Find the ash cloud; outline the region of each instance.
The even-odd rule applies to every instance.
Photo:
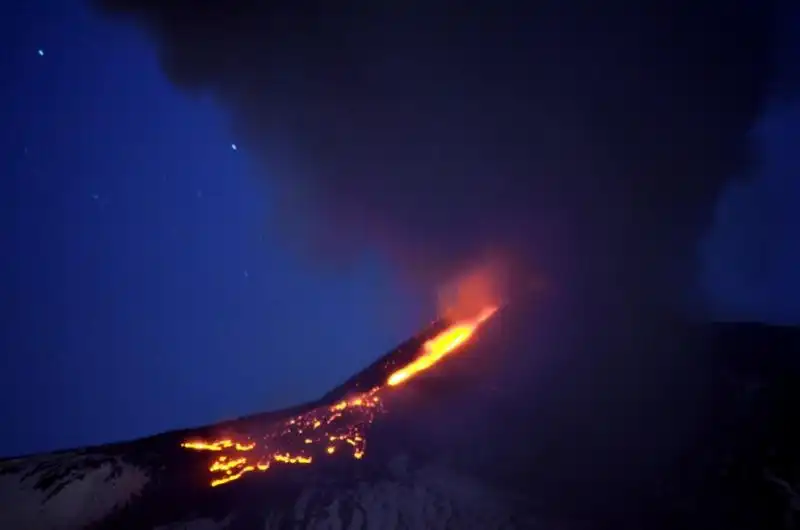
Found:
[[[94,0],[97,10],[141,24],[158,44],[163,69],[174,84],[190,93],[210,93],[226,108],[243,140],[237,142],[262,161],[264,176],[282,191],[280,220],[289,240],[312,241],[314,246],[344,254],[377,244],[419,277],[436,281],[492,255],[512,256],[517,270],[534,270],[549,282],[601,300],[662,300],[686,289],[694,275],[695,246],[711,217],[717,197],[733,176],[747,173],[747,132],[758,114],[767,88],[773,4],[759,0],[653,0],[646,2],[563,0],[463,4],[456,8],[449,2],[364,2],[176,0]]]

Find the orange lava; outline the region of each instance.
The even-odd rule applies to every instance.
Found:
[[[454,351],[471,337],[479,326],[493,315],[496,311],[497,307],[486,307],[476,317],[456,323],[425,343],[423,347],[423,354],[415,360],[392,374],[387,381],[387,385],[396,386],[408,380],[418,373],[428,369],[440,361],[447,355]]]
[[[382,408],[381,394],[432,367],[471,338],[478,327],[496,312],[497,307],[491,306],[483,309],[476,317],[457,322],[426,342],[419,357],[390,375],[385,384],[330,406],[318,408],[271,426],[256,438],[242,435],[232,435],[211,441],[201,440],[191,440],[181,443],[182,447],[191,450],[217,453],[208,468],[212,474],[211,487],[234,481],[251,471],[266,471],[275,463],[299,465],[306,465],[323,456],[347,452],[357,459],[362,459],[366,446],[366,431]]]

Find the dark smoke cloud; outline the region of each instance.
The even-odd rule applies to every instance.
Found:
[[[263,174],[281,187],[282,223],[293,240],[311,236],[316,245],[348,252],[379,243],[412,271],[439,278],[475,260],[500,253],[526,268],[535,267],[554,283],[618,299],[650,299],[689,285],[696,242],[709,220],[720,189],[747,166],[746,133],[759,112],[768,80],[772,3],[764,0],[667,0],[629,1],[565,0],[486,2],[354,2],[222,0],[95,0],[100,11],[135,20],[157,41],[164,70],[173,83],[191,93],[212,93],[230,112],[247,149],[263,162]]]

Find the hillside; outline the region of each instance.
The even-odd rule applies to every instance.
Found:
[[[318,401],[289,409],[120,443],[0,461],[0,529],[273,529],[516,528],[795,528],[800,502],[800,435],[795,427],[800,390],[800,330],[749,324],[674,324],[623,335],[625,347],[611,348],[618,342],[583,339],[554,348],[552,338],[531,326],[532,310],[520,304],[498,312],[447,360],[394,389],[380,391],[380,410],[357,408],[351,403],[415,357],[424,343],[447,327],[442,321],[434,323]],[[211,458],[229,451],[194,451],[181,446],[183,442],[231,437],[244,443],[326,413],[328,417],[344,409],[342,442],[332,454],[315,456],[312,465],[273,464],[265,471],[254,470],[228,483],[212,487]],[[288,452],[299,438],[274,438]],[[336,409],[343,400],[351,405]]]

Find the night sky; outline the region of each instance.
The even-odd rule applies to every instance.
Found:
[[[256,189],[263,184],[250,176],[246,152],[230,147],[235,141],[223,115],[207,101],[187,99],[171,89],[158,68],[152,47],[133,31],[122,31],[84,9],[56,1],[31,4],[30,9],[0,17],[3,35],[15,37],[4,62],[2,145],[5,177],[2,181],[3,310],[2,347],[6,359],[0,414],[16,435],[0,443],[2,455],[118,440],[294,404],[320,395],[414,332],[429,314],[374,255],[340,270],[312,267],[281,247],[266,220],[270,197]]]
[[[133,27],[106,18],[84,6],[48,0],[3,8],[0,31],[7,43],[0,59],[3,75],[0,100],[3,177],[0,182],[2,319],[0,347],[5,359],[0,398],[0,418],[11,434],[0,441],[0,456],[125,439],[284,406],[317,397],[414,332],[433,315],[428,279],[417,281],[418,264],[408,265],[408,249],[387,248],[382,239],[359,235],[345,259],[315,258],[292,242],[299,232],[282,224],[305,225],[306,210],[287,214],[281,179],[271,175],[252,129],[231,109],[208,92],[177,89],[160,64],[158,44]],[[800,245],[797,233],[800,222],[800,99],[791,96],[798,86],[796,69],[777,67],[783,83],[746,129],[756,163],[717,180],[726,184],[719,200],[714,193],[699,247],[701,287],[716,317],[800,323]],[[443,230],[421,245],[417,224],[387,224],[387,233],[409,234],[410,248],[441,247]],[[781,40],[780,64],[800,64],[797,41]],[[438,210],[437,215],[460,220],[471,201]],[[289,157],[273,161],[276,171],[302,171]],[[562,229],[556,222],[554,232],[588,238],[595,232]],[[424,218],[426,205],[414,201],[407,209]],[[460,240],[452,246],[453,255],[468,252]],[[394,222],[396,203],[383,204]],[[561,129],[554,140],[574,141]]]

